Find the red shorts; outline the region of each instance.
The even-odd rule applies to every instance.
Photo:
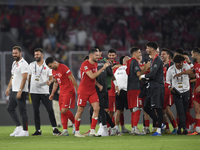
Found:
[[[108,110],[112,112],[115,112],[116,110],[116,101],[115,96],[109,96],[109,105]]]
[[[75,106],[75,92],[71,92],[64,94],[60,94],[59,97],[59,105],[61,111],[61,108],[74,108]]]
[[[97,94],[97,92],[92,93],[94,94],[88,95],[78,94],[78,96],[77,105],[80,106],[85,107],[87,103],[88,100],[90,104],[91,104],[95,102],[99,102],[99,98]]]
[[[194,95],[192,96],[192,100],[193,100],[199,103],[200,105],[200,95]]]
[[[135,107],[143,107],[142,98],[139,98],[140,90],[129,90],[127,93],[128,104],[128,108],[131,109]]]
[[[171,94],[169,89],[167,88],[169,87],[165,87],[164,101],[163,105],[163,109],[164,111],[169,104],[170,98],[170,96]]]

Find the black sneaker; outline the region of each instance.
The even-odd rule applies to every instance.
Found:
[[[177,134],[176,132],[177,135],[182,135],[181,130],[177,130]]]
[[[187,135],[188,133],[187,129],[186,131],[185,129],[183,132],[183,135]]]
[[[31,135],[33,136],[38,135],[42,135],[41,131],[36,130],[34,134]]]
[[[60,135],[61,133],[56,127],[53,131],[53,135]]]

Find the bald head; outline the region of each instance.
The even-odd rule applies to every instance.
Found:
[[[129,58],[131,57],[125,56],[123,60],[123,64],[127,65],[127,61],[132,58]]]

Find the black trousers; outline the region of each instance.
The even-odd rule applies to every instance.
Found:
[[[28,118],[27,113],[26,102],[27,92],[22,92],[21,97],[21,99],[17,99],[17,92],[11,92],[9,99],[8,105],[7,106],[7,110],[9,113],[11,117],[15,123],[16,126],[20,126],[21,124],[18,118],[18,116],[16,112],[16,107],[18,106],[20,114],[21,118],[22,116],[23,130],[28,130]]]
[[[173,96],[173,100],[174,100],[177,111],[179,118],[178,128],[181,129],[182,127],[185,131],[186,127],[186,115],[188,107],[190,96],[190,91],[186,91],[188,92],[185,92],[181,94],[182,96],[183,97],[179,98],[174,95]]]
[[[32,92],[31,96],[33,109],[34,111],[34,118],[35,126],[36,130],[40,130],[40,124],[41,126],[40,117],[40,113],[39,109],[40,105],[40,101],[42,101],[42,102],[46,108],[46,109],[48,113],[49,117],[52,127],[56,127],[57,126],[54,113],[52,105],[52,101],[50,100],[49,99],[49,94],[33,94]]]

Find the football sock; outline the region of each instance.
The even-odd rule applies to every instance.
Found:
[[[98,119],[98,117],[94,118],[92,118],[91,129],[95,129]]]
[[[75,120],[75,130],[78,131],[79,131],[79,127],[81,122],[81,118],[77,119],[79,120]]]
[[[121,113],[120,118],[120,125],[123,126],[124,126],[124,113]]]
[[[149,120],[145,120],[145,127],[149,127],[150,121]]]
[[[69,109],[66,113],[66,114],[68,117],[72,122],[73,125],[75,123],[75,119],[73,114]]]
[[[67,117],[66,113],[61,113],[61,120],[63,127],[63,129],[68,129],[68,123],[67,125],[68,121],[68,115]]]
[[[133,118],[133,126],[137,126],[138,122],[139,122],[140,116],[141,111],[139,110],[135,112]]]

